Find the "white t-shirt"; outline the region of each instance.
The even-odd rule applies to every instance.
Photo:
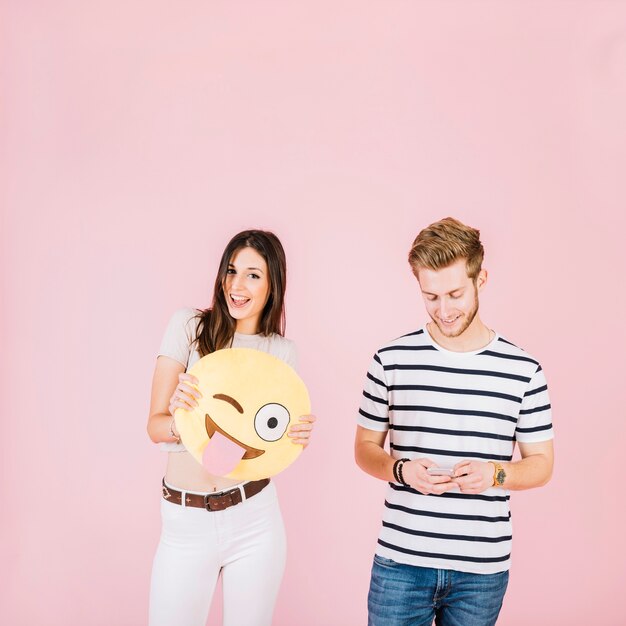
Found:
[[[162,340],[158,356],[166,356],[175,360],[182,364],[187,372],[201,357],[194,342],[199,321],[197,309],[185,308],[175,312],[170,320]],[[235,332],[232,343],[232,348],[248,348],[263,351],[279,358],[295,369],[297,360],[295,343],[278,334],[264,336],[260,334],[250,335]],[[172,442],[161,442],[159,445],[161,449],[170,452],[180,452],[186,449],[184,445]]]

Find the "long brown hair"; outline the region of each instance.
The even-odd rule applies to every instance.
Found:
[[[226,279],[229,264],[236,253],[243,248],[249,247],[257,251],[267,263],[269,278],[269,292],[267,301],[261,315],[259,326],[259,333],[266,336],[276,333],[284,336],[285,324],[284,297],[286,286],[286,260],[284,250],[277,236],[268,231],[248,230],[239,233],[232,238],[223,252],[215,282],[212,305],[198,314],[199,321],[196,337],[197,347],[201,356],[230,346],[236,329],[236,321],[229,313],[223,287]]]

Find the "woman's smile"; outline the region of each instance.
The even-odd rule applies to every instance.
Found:
[[[236,330],[245,334],[258,334],[258,325],[269,295],[269,284],[267,264],[261,255],[253,248],[245,247],[234,254],[229,264],[223,287],[226,301],[230,315],[237,321]]]

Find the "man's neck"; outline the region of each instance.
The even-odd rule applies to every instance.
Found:
[[[427,328],[431,337],[437,344],[446,349],[455,352],[472,352],[480,349],[488,345],[493,338],[494,334],[476,315],[469,327],[460,335],[455,337],[447,337],[441,333],[436,324],[432,321],[427,324]]]

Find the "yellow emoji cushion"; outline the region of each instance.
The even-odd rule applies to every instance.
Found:
[[[310,400],[305,384],[291,367],[276,357],[261,351],[243,348],[218,350],[200,359],[188,372],[199,380],[197,387],[202,394],[197,407],[189,411],[177,409],[175,413],[176,427],[186,448],[211,474],[242,480],[256,480],[275,475],[292,463],[302,451],[302,446],[293,443],[286,433],[290,425],[297,422],[300,416],[310,413]]]

